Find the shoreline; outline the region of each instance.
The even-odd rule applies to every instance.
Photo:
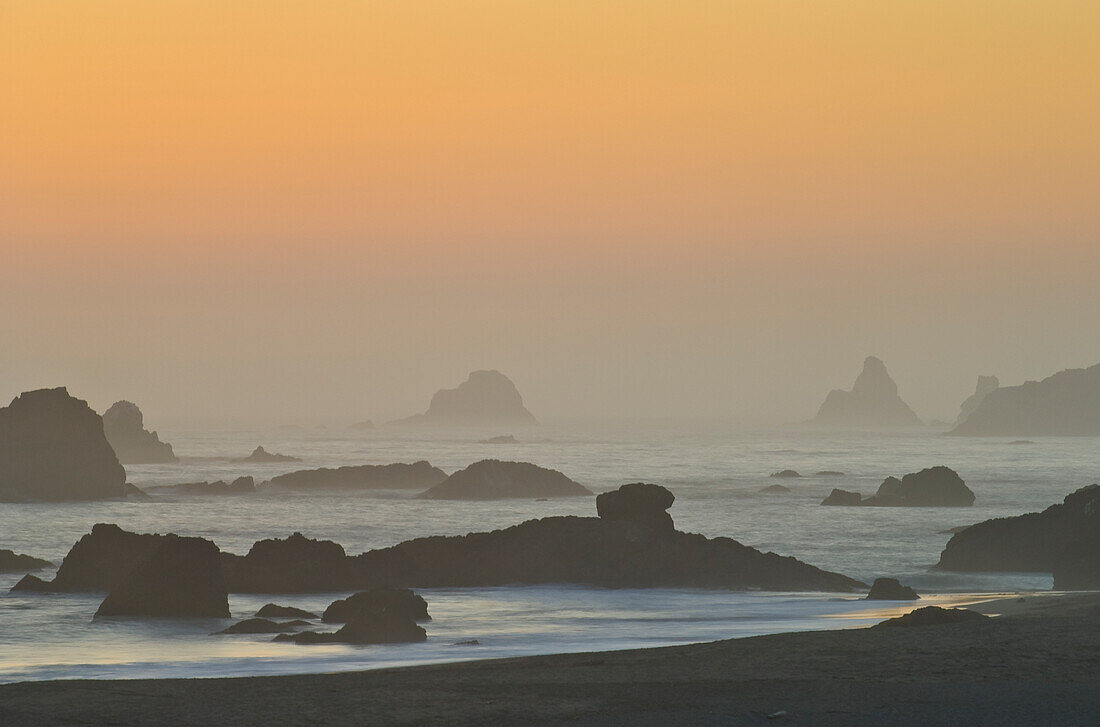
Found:
[[[824,725],[893,724],[1092,724],[1100,710],[1100,658],[1100,593],[1040,593],[981,598],[972,609],[1000,616],[976,623],[892,629],[860,628],[785,633],[671,647],[479,660],[363,671],[287,676],[186,679],[23,682],[0,686],[0,723],[151,725],[230,724],[263,725],[325,724],[754,724],[773,723],[766,715],[784,712],[781,723]]]

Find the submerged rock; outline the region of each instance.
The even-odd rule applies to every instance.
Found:
[[[241,621],[213,634],[214,635],[249,634],[265,634],[288,633],[296,631],[305,621],[278,623],[265,618],[249,618]]]
[[[950,433],[957,435],[1030,437],[1035,436],[1100,436],[1100,363],[1089,368],[1064,370],[1038,382],[1031,381],[1019,386],[997,388],[986,395],[970,415]]]
[[[134,616],[139,617],[176,617],[227,618],[230,614],[228,606],[227,592],[219,562],[219,551],[214,543],[206,539],[168,535],[148,560],[142,564],[109,593],[96,612],[96,617]]]
[[[15,398],[8,407],[0,408],[0,502],[93,500],[122,497],[125,493],[125,472],[104,434],[102,419],[84,401],[72,398],[64,387],[26,392]]]
[[[907,586],[902,585],[897,579],[891,578],[877,578],[872,585],[867,598],[869,600],[900,600],[904,601],[913,600],[918,600],[920,597],[915,590]]]
[[[338,490],[383,489],[426,489],[445,481],[447,474],[425,461],[419,461],[412,464],[367,465],[347,466],[333,469],[325,468],[298,471],[277,476],[268,481],[265,486],[275,490],[297,490],[302,491],[332,489]]]
[[[974,611],[962,608],[952,608],[946,609],[935,606],[927,606],[910,612],[899,617],[888,619],[874,626],[873,628],[916,627],[980,621],[987,620],[987,616]]]
[[[803,476],[798,472],[791,469],[786,469],[774,473],[770,475],[773,478],[800,478]]]
[[[419,496],[426,499],[477,500],[517,498],[591,496],[593,492],[558,471],[523,462],[510,462],[490,459],[477,462],[451,475]]]
[[[814,419],[810,422],[813,426],[875,429],[897,427],[916,427],[921,425],[920,420],[908,405],[899,397],[896,383],[891,379],[883,362],[874,356],[865,358],[863,369],[850,391],[834,390],[829,393]]]
[[[860,493],[843,490],[838,488],[834,488],[829,495],[820,504],[826,506],[857,506],[862,504],[862,496]]]
[[[17,554],[13,551],[8,549],[0,549],[0,573],[21,572],[27,572],[52,567],[54,564],[49,561],[22,554]]]
[[[512,435],[503,435],[499,436],[495,436],[481,441],[480,443],[487,444],[519,444],[518,440]]]
[[[815,472],[815,476],[845,476],[844,472],[829,470]]]
[[[168,491],[191,495],[233,495],[252,494],[256,489],[253,476],[242,476],[227,484],[223,481],[182,483],[176,485],[158,486],[149,489],[158,491]]]
[[[246,462],[271,463],[286,462],[297,462],[302,460],[297,457],[276,453],[269,453],[262,446],[258,446],[250,455],[242,460]]]
[[[157,432],[144,429],[143,415],[136,404],[123,400],[115,403],[103,414],[103,425],[105,436],[117,455],[120,462],[124,464],[143,464],[174,463],[178,461],[171,445],[160,441]]]
[[[430,621],[426,600],[409,589],[392,588],[364,591],[334,602],[327,607],[322,616],[321,620],[326,623],[347,623],[361,616],[368,615],[376,615],[388,610],[406,616],[416,622]]]
[[[767,494],[787,494],[791,492],[790,488],[783,485],[773,484],[760,489],[759,492]]]
[[[443,389],[435,392],[427,412],[394,422],[401,424],[423,424],[447,426],[506,426],[538,424],[533,415],[524,407],[522,397],[511,380],[499,371],[492,370],[472,371],[467,380],[454,389]]]
[[[320,617],[316,614],[306,610],[294,607],[277,605],[273,603],[267,603],[256,612],[256,617],[265,618],[280,618],[311,619],[315,620]]]

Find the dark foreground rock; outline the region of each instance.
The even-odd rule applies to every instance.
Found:
[[[52,583],[32,574],[27,574],[14,585],[10,590],[12,592],[26,592],[49,593],[59,592],[52,585]]]
[[[424,642],[427,638],[425,630],[414,621],[401,614],[387,610],[380,613],[359,615],[335,632],[323,633],[309,631],[298,634],[281,634],[273,640],[278,641],[287,641],[299,644],[314,644],[337,643],[359,645]]]
[[[426,412],[397,421],[396,424],[420,424],[440,426],[493,426],[506,427],[538,424],[535,418],[524,406],[522,398],[512,381],[499,371],[491,370],[472,371],[467,380],[454,389],[442,389],[435,393]]]
[[[624,524],[629,530],[628,537],[636,538],[671,534],[675,530],[672,518],[667,511],[674,503],[675,498],[672,492],[659,485],[643,483],[634,483],[621,486],[616,490],[600,494],[596,499],[597,513],[600,518],[612,522]]]
[[[142,411],[133,403],[124,400],[117,402],[105,411],[102,418],[105,436],[115,452],[120,462],[124,464],[143,464],[174,463],[178,461],[171,445],[160,440],[156,431],[145,430]]]
[[[910,587],[902,585],[897,579],[889,578],[877,578],[872,585],[867,598],[869,600],[900,600],[905,601],[914,600],[918,600],[920,597],[915,590]]]
[[[872,429],[898,427],[917,427],[922,423],[912,410],[899,396],[897,386],[888,373],[881,359],[871,356],[865,359],[863,368],[850,391],[834,390],[829,393],[810,425],[822,427],[860,428]]]
[[[451,475],[445,480],[419,496],[428,499],[463,500],[477,500],[519,498],[536,498],[590,496],[593,492],[558,471],[523,462],[512,462],[488,459],[477,462]]]
[[[292,462],[302,461],[297,457],[276,453],[270,453],[265,450],[263,446],[258,446],[248,457],[242,458],[244,462],[267,463]]]
[[[409,589],[392,588],[364,591],[334,602],[327,607],[322,616],[321,620],[326,623],[348,623],[362,616],[378,615],[387,610],[404,615],[415,622],[431,621],[431,617],[428,613],[426,600]]]
[[[250,634],[267,634],[290,633],[298,630],[306,621],[278,623],[265,618],[249,618],[241,621],[213,634],[215,635]]]
[[[256,612],[256,617],[265,618],[282,618],[305,619],[319,619],[318,615],[306,610],[294,607],[277,605],[273,603],[267,603]]]
[[[125,472],[104,434],[102,418],[83,401],[71,397],[64,387],[26,392],[15,398],[8,407],[0,408],[0,502],[88,500],[119,498],[125,494]]]
[[[1034,436],[1100,436],[1100,364],[1085,369],[1064,370],[1038,382],[1030,381],[1020,386],[1002,387],[988,392],[969,415],[951,433],[956,435],[1029,437]]]
[[[977,622],[986,620],[990,617],[983,614],[963,608],[952,608],[946,609],[935,606],[927,606],[910,612],[899,617],[889,619],[875,625],[874,628],[917,627],[968,622]]]
[[[54,564],[49,561],[22,554],[17,554],[11,550],[7,549],[0,549],[0,573],[21,572],[27,572],[52,567]]]
[[[266,539],[255,543],[245,557],[222,552],[221,559],[226,581],[231,591],[237,593],[274,593],[319,592],[356,588],[359,579],[353,571],[353,561],[347,557],[342,546],[332,541],[311,539],[296,532],[285,539]]]
[[[93,526],[91,532],[81,537],[64,558],[53,581],[50,586],[52,590],[67,592],[94,591],[112,591],[121,585],[139,566],[148,561],[168,536],[156,534],[140,534],[124,531],[118,525],[101,523]]]
[[[213,542],[204,539],[168,535],[149,559],[124,579],[121,584],[112,590],[96,612],[96,617],[128,616],[132,617],[225,618],[230,616],[226,589],[219,562],[219,551]]]
[[[984,521],[970,526],[953,536],[941,554],[937,568],[943,570],[970,571],[1044,572],[1056,574],[1055,589],[1100,588],[1100,579],[1093,581],[1088,578],[1090,555],[1100,553],[1100,485],[1094,484],[1080,489],[1065,497],[1063,503],[1053,505],[1042,512]]]
[[[937,466],[914,473],[907,474],[903,478],[887,477],[872,497],[864,498],[858,493],[836,489],[820,504],[825,505],[899,507],[963,507],[973,505],[975,495],[956,472],[944,466]]]
[[[424,490],[442,482],[447,478],[446,474],[425,460],[410,464],[400,463],[385,465],[366,465],[296,471],[275,477],[268,481],[265,487],[277,490],[291,490],[306,491],[332,489],[337,490],[406,489]]]

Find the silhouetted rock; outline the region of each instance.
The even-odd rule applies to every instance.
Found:
[[[380,612],[360,613],[334,633],[305,632],[298,634],[286,634],[275,637],[275,641],[289,641],[300,644],[339,643],[360,645],[400,643],[412,643],[425,641],[427,637],[424,629],[406,615],[394,610],[386,609]]]
[[[276,593],[319,592],[353,589],[357,582],[351,569],[352,561],[347,558],[342,546],[332,541],[310,539],[297,532],[285,539],[267,539],[256,542],[244,557],[222,552],[221,561],[229,589],[236,593]]]
[[[297,457],[276,453],[269,453],[262,446],[258,446],[250,455],[242,460],[246,462],[268,463],[291,462],[297,462],[302,460]]]
[[[858,493],[836,489],[820,504],[843,506],[920,507],[937,506],[946,507],[971,506],[975,498],[974,494],[954,471],[944,466],[938,466],[905,475],[902,479],[887,477],[872,497],[864,498]]]
[[[305,622],[293,623],[295,622],[277,623],[265,618],[249,618],[241,621],[213,634],[215,635],[250,634],[263,634],[290,633],[295,631],[299,628],[299,624]]]
[[[8,549],[0,549],[0,573],[21,572],[28,572],[54,566],[51,562],[23,554],[17,554]]]
[[[226,589],[219,561],[219,550],[213,542],[204,539],[168,535],[149,559],[127,576],[110,592],[97,611],[96,617],[130,616],[151,617],[183,617],[226,618],[230,616]]]
[[[419,495],[425,499],[480,500],[513,498],[566,497],[592,495],[591,491],[557,471],[522,462],[511,462],[496,460],[482,460],[452,474],[445,480]]]
[[[940,531],[937,532],[940,534],[956,534],[972,526],[969,524],[957,526]]]
[[[359,430],[370,430],[375,428],[373,421],[369,420],[364,421],[356,422],[350,425],[349,424],[349,428]]]
[[[275,477],[268,481],[264,487],[281,490],[322,490],[327,489],[348,490],[371,489],[427,489],[447,479],[446,474],[426,461],[419,461],[412,464],[403,464],[346,466],[334,469],[326,468],[297,471]]]
[[[119,461],[124,464],[141,464],[174,463],[178,461],[170,444],[160,441],[157,432],[144,430],[143,414],[135,404],[123,400],[115,403],[103,413],[103,427],[105,436],[117,455]]]
[[[815,472],[815,476],[845,476],[844,472],[829,470]]]
[[[787,494],[791,492],[790,488],[783,485],[773,484],[760,489],[759,492],[769,494]]]
[[[512,435],[502,435],[500,436],[494,436],[480,442],[486,444],[519,444],[518,440]]]
[[[786,469],[774,473],[770,475],[773,478],[800,478],[803,476],[795,470]]]
[[[859,506],[862,502],[862,496],[860,493],[834,488],[829,495],[821,503],[821,505],[830,506]]]
[[[138,500],[147,500],[150,496],[142,489],[131,483],[124,483],[124,495],[127,499]]]
[[[90,500],[122,497],[125,493],[125,472],[104,434],[102,419],[84,401],[72,398],[64,387],[26,392],[15,398],[8,407],[0,408],[0,501],[12,502],[42,500],[47,501]]]
[[[882,627],[916,627],[982,621],[989,618],[977,612],[961,608],[954,608],[946,609],[935,606],[927,606],[910,612],[899,617],[889,619],[875,625],[875,628]]]
[[[161,492],[165,491],[191,495],[234,495],[253,494],[256,489],[253,476],[244,476],[236,479],[230,484],[220,480],[213,482],[196,482],[152,487],[149,489]]]
[[[977,382],[974,393],[964,401],[960,407],[960,411],[955,422],[955,426],[962,424],[973,413],[989,394],[999,388],[999,379],[995,376],[979,376]]]
[[[1094,533],[1092,537],[1084,536],[1071,541],[1057,561],[1052,571],[1054,582],[1052,587],[1056,590],[1100,590],[1100,536]]]
[[[920,598],[914,589],[907,586],[903,586],[897,579],[889,578],[877,578],[874,582],[867,597],[868,600],[900,600],[904,601],[917,600]]]
[[[416,622],[430,621],[426,600],[409,589],[391,588],[364,591],[334,602],[327,607],[322,616],[322,621],[326,623],[348,623],[362,616],[378,615],[387,610],[400,614]]]
[[[412,424],[498,426],[532,425],[538,422],[524,406],[521,395],[508,377],[498,371],[472,371],[467,380],[454,389],[443,389],[435,392],[427,412],[394,422],[401,424]]]
[[[90,533],[81,537],[64,558],[51,585],[52,589],[65,592],[86,591],[111,591],[118,587],[142,564],[148,561],[168,536],[156,534],[140,534],[124,531],[117,524],[95,524]]]
[[[1078,559],[1081,553],[1100,552],[1100,485],[1094,484],[1080,489],[1065,497],[1063,503],[1053,505],[1042,512],[989,520],[972,525],[953,536],[941,554],[937,568],[944,570],[981,572],[990,571],[1063,573],[1061,584],[1056,577],[1056,588],[1067,587],[1065,575],[1074,570],[1073,561]]]
[[[600,518],[610,521],[624,523],[631,527],[628,537],[635,537],[670,534],[675,532],[673,521],[667,510],[673,505],[675,498],[672,492],[660,485],[641,483],[634,483],[621,486],[616,490],[599,494],[596,499],[597,513]]]
[[[318,615],[306,610],[294,607],[277,605],[273,603],[267,603],[256,612],[256,617],[269,618],[319,619]]]
[[[50,582],[44,580],[32,574],[27,574],[14,585],[10,590],[12,592],[26,592],[53,593],[57,591]]]
[[[834,390],[829,393],[814,419],[810,423],[816,426],[830,427],[861,428],[913,427],[920,426],[921,422],[909,406],[899,397],[896,384],[890,377],[883,362],[878,358],[871,356],[866,358],[864,366],[851,391]]]
[[[1073,369],[1061,371],[1039,382],[1031,381],[1019,386],[999,388],[989,393],[968,417],[953,430],[952,434],[974,436],[1100,436],[1100,364],[1085,369]]]

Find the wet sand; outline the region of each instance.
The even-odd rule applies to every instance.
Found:
[[[0,725],[465,725],[469,724],[692,725],[798,724],[803,725],[1094,725],[1100,723],[1100,594],[1040,595],[989,600],[973,608],[1002,616],[982,622],[903,629],[876,628],[784,634],[657,649],[533,657],[336,674],[226,679],[33,682],[0,686]]]

